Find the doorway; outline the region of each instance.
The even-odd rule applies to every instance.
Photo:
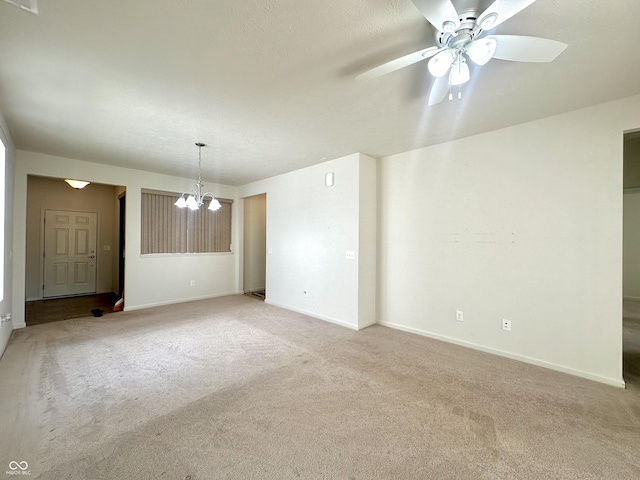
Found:
[[[624,134],[623,175],[623,376],[626,383],[640,384],[640,131]]]
[[[61,178],[27,175],[25,299],[26,322],[28,326],[37,321],[43,321],[55,313],[57,319],[73,318],[77,315],[91,316],[96,308],[108,314],[112,309],[120,289],[120,224],[119,220],[120,198],[125,191],[125,187],[90,182],[84,189],[74,189]],[[57,254],[69,254],[62,262]],[[46,318],[40,318],[39,309],[43,309]]]
[[[119,216],[118,224],[119,222],[118,259],[118,292],[119,298],[123,298],[124,294],[125,278],[125,246],[126,204],[126,194],[124,192],[118,196]]]
[[[243,271],[243,289],[245,294],[262,299],[266,299],[266,194],[252,196],[244,199],[244,228]]]

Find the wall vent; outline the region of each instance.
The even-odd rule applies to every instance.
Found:
[[[29,12],[37,15],[38,11],[37,0],[4,0],[5,2],[19,7]]]

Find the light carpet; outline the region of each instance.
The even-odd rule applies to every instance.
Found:
[[[11,462],[28,462],[30,478],[43,479],[492,479],[640,479],[640,391],[634,383],[625,390],[379,326],[357,332],[275,307],[240,295],[189,303],[39,325],[16,331],[0,363],[0,479]]]

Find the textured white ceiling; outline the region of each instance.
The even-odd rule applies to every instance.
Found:
[[[640,93],[639,1],[540,0],[497,28],[493,33],[533,35],[563,41],[570,46],[551,64],[525,64],[494,60],[472,72],[472,81],[464,87],[464,100],[426,107],[430,82],[425,61],[367,83],[353,81],[356,75],[386,61],[434,44],[432,28],[409,0],[109,0],[40,0],[38,16],[0,1],[0,105],[17,148],[90,161],[189,177],[197,173],[197,140],[211,145],[203,151],[203,179],[238,185],[356,152],[381,157]]]

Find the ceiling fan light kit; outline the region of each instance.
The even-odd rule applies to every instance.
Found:
[[[498,26],[537,0],[496,0],[480,14],[473,7],[457,12],[452,0],[411,0],[416,7],[435,29],[436,45],[402,57],[374,68],[358,76],[357,79],[372,78],[384,75],[429,58],[428,67],[429,73],[435,78],[428,104],[433,105],[441,102],[448,94],[452,100],[451,87],[461,85],[469,81],[471,76],[467,58],[479,67],[485,65],[493,58],[503,60],[525,62],[551,62],[568,46],[563,43],[543,38],[513,35],[498,35],[482,36],[485,32]],[[458,99],[462,95],[458,90]]]
[[[471,42],[467,48],[467,53],[469,57],[476,65],[481,66],[486,64],[493,56],[497,47],[497,41],[493,38],[483,38],[472,42]]]
[[[470,70],[467,64],[465,59],[463,57],[459,57],[453,64],[450,69],[448,82],[450,86],[454,86],[461,85],[469,81],[470,77]]]
[[[438,78],[444,76],[448,71],[455,59],[454,55],[452,51],[447,49],[440,52],[431,58],[428,63],[428,69],[432,76]]]

